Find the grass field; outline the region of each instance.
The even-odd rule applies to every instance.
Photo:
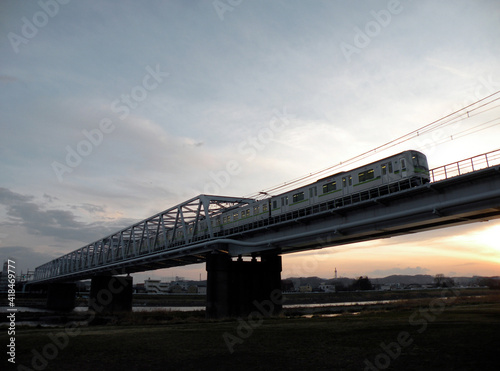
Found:
[[[374,310],[366,309],[358,314],[346,313],[341,316],[304,318],[298,316],[263,319],[258,315],[247,318],[220,320],[207,320],[196,314],[176,314],[171,312],[131,313],[118,318],[115,324],[81,327],[74,325],[49,329],[21,328],[16,329],[16,366],[24,365],[24,370],[80,370],[84,371],[145,370],[413,370],[497,370],[499,366],[500,336],[500,297],[498,293],[477,297],[454,296],[446,300],[439,298],[412,299],[395,306]],[[6,331],[2,329],[0,344],[5,347],[8,343]]]

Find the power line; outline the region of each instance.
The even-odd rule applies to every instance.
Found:
[[[500,96],[490,101],[487,100],[499,94],[500,90],[434,121],[404,135],[376,147],[359,155],[353,157],[347,160],[318,171],[313,172],[307,175],[302,176],[281,184],[273,186],[260,192],[255,193],[244,197],[253,198],[257,198],[263,196],[271,196],[278,191],[283,191],[293,185],[299,184],[314,177],[318,177],[325,172],[330,172],[334,170],[357,162],[393,147],[404,143],[421,135],[426,134],[435,130],[455,123],[461,120],[463,116],[470,118],[478,115],[498,107],[499,105],[477,112],[479,109],[487,106],[500,99]]]

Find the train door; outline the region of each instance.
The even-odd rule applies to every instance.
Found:
[[[382,183],[385,184],[389,183],[389,167],[388,163],[383,163],[381,166],[381,173]]]
[[[317,192],[317,187],[315,186],[309,188],[309,204],[312,205],[316,202]]]
[[[348,176],[344,176],[342,179],[342,184],[343,194],[346,195],[350,194],[351,193],[352,183],[352,176],[350,175]]]
[[[407,165],[407,161],[404,157],[400,158],[400,162],[401,172],[402,178],[406,178],[407,176],[407,170],[408,172]]]

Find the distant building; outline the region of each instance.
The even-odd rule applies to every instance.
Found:
[[[196,294],[200,294],[205,295],[207,290],[206,283],[195,281],[179,281],[163,282],[160,280],[148,279],[144,281],[144,284],[138,284],[134,286],[136,292],[140,292],[162,294],[167,294],[171,293],[176,294],[183,293]]]
[[[182,293],[184,291],[182,286],[177,283],[179,282],[175,282],[175,284],[171,285],[170,284],[169,292],[172,293]]]
[[[296,291],[293,282],[290,280],[286,279],[281,281],[281,287],[283,292],[292,292]]]
[[[336,292],[336,290],[335,285],[325,284],[327,283],[321,283],[319,286],[320,291],[322,291],[328,293],[332,293]]]
[[[308,292],[312,292],[312,286],[310,285],[304,285],[299,287],[299,292],[303,293]]]
[[[145,285],[144,283],[139,283],[134,285],[134,292],[137,293],[144,293],[146,292]]]
[[[160,280],[153,280],[149,279],[144,281],[144,288],[147,293],[157,293],[159,294],[164,293],[162,294],[168,293],[170,288],[170,284],[165,282],[161,282]]]

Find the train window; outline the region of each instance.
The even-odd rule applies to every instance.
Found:
[[[263,212],[265,212],[269,209],[268,208],[267,204],[264,204],[262,208]]]
[[[346,188],[347,184],[346,178],[344,177],[343,176],[342,181],[343,188]]]
[[[352,186],[352,176],[349,176],[349,186]]]
[[[390,163],[389,161],[388,166],[389,173],[393,173],[393,166],[391,161]]]
[[[358,174],[360,184],[362,182],[365,182],[374,178],[374,171],[375,170],[371,169],[364,172],[362,172]]]
[[[283,206],[288,205],[288,196],[284,196],[286,197],[282,197],[281,200],[281,205]]]
[[[401,160],[401,169],[402,171],[406,171],[407,170],[406,165],[406,161],[403,157]]]
[[[259,212],[259,206],[254,206],[254,215],[257,215]]]
[[[387,173],[387,164],[382,164],[381,169],[382,167],[382,175],[386,175]]]
[[[317,196],[317,189],[316,187],[312,187],[310,188],[309,189],[309,197],[313,197]]]
[[[250,216],[250,209],[247,209],[245,213],[247,217]]]
[[[277,207],[277,201],[273,201],[273,209],[276,209]]]
[[[294,203],[304,200],[304,192],[299,192],[301,193],[294,194],[293,197],[293,203]]]
[[[416,172],[417,171],[422,171],[426,172],[428,171],[426,157],[419,153],[414,153],[413,156],[413,164]]]
[[[328,183],[324,185],[323,186],[323,194],[331,192],[335,190],[336,190],[336,181]]]
[[[245,216],[245,211],[242,211],[241,213],[241,217],[244,218]]]
[[[233,218],[234,222],[236,220],[238,220],[239,216],[239,215],[237,212],[233,214]]]

